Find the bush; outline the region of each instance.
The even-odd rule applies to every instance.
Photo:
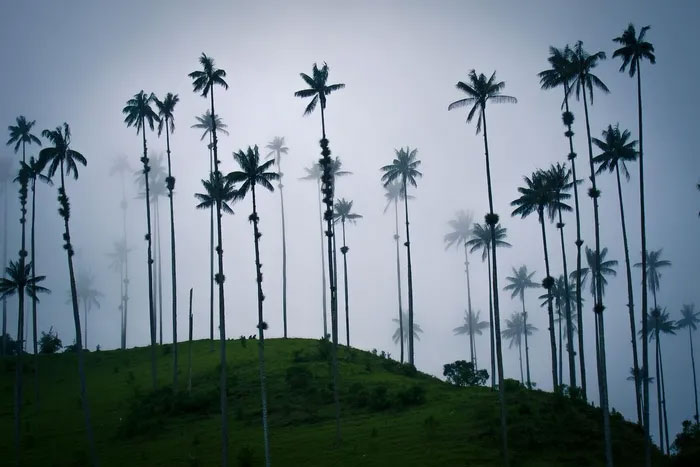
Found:
[[[452,363],[444,365],[443,375],[444,375],[449,383],[461,387],[481,386],[484,385],[489,376],[487,370],[475,370],[473,363],[462,360],[459,360]]]
[[[508,378],[504,379],[504,387],[507,393],[508,392],[516,392],[520,391],[523,387],[519,381],[514,379],[513,379]]]
[[[387,387],[383,385],[379,385],[374,388],[370,394],[368,402],[370,409],[374,411],[380,411],[388,409],[391,405],[391,403],[388,395],[388,391]]]
[[[39,350],[41,354],[52,354],[56,353],[63,347],[62,342],[51,326],[48,333],[42,331],[40,340],[39,341]]]
[[[349,387],[347,397],[348,403],[352,406],[356,408],[362,408],[368,406],[369,397],[369,393],[366,388],[362,383],[356,382]]]
[[[0,336],[0,345],[2,345],[4,339],[6,355],[19,355],[19,344],[8,334],[4,334],[6,335]]]
[[[426,401],[426,391],[424,387],[416,385],[411,386],[411,387],[401,390],[397,393],[397,397],[398,401],[401,406],[406,407],[420,405],[424,404]]]
[[[677,435],[672,447],[674,453],[671,465],[675,467],[687,467],[700,465],[700,423],[697,422],[693,423],[686,419],[683,423],[683,431]]]
[[[310,388],[313,380],[313,375],[309,369],[305,366],[295,365],[297,366],[290,366],[286,372],[285,380],[289,387],[293,391],[304,391]]]

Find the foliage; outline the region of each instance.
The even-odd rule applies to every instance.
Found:
[[[311,387],[313,380],[313,373],[305,366],[297,365],[295,366],[291,366],[286,370],[285,380],[289,387],[293,391],[306,391]]]
[[[446,364],[444,365],[443,374],[449,383],[461,387],[483,386],[489,377],[488,373],[485,369],[479,370],[475,370],[473,363],[462,360],[458,360],[453,363]]]
[[[53,328],[50,328],[48,333],[44,332],[41,333],[41,337],[39,341],[39,345],[40,353],[45,354],[51,354],[56,353],[63,347],[61,339],[58,336],[57,332],[53,331]]]
[[[686,419],[682,424],[683,428],[682,432],[677,435],[672,447],[674,453],[671,465],[675,467],[686,467],[697,466],[700,462],[700,423],[697,422],[693,423]]]

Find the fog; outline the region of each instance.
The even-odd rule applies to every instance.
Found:
[[[595,94],[590,117],[593,137],[617,121],[638,139],[635,80],[618,71],[621,61],[611,59],[615,38],[631,21],[638,27],[651,23],[648,38],[656,47],[657,65],[643,67],[648,249],[660,249],[673,266],[663,271],[658,301],[678,320],[682,304],[697,302],[699,165],[695,140],[700,93],[695,83],[700,65],[687,54],[700,39],[700,10],[693,1],[640,5],[636,2],[396,2],[231,2],[151,2],[5,2],[0,20],[0,123],[11,126],[19,114],[36,121],[35,134],[68,121],[73,134],[73,147],[89,160],[78,180],[67,182],[72,207],[71,226],[77,270],[89,271],[103,296],[89,319],[89,349],[119,347],[119,274],[109,269],[108,253],[121,236],[121,183],[108,172],[116,156],[127,155],[134,170],[140,167],[141,137],[123,123],[122,107],[141,88],[162,98],[168,92],[179,94],[172,145],[177,245],[179,337],[187,336],[187,290],[194,288],[195,339],[209,337],[209,213],[195,209],[194,193],[202,192],[201,179],[208,177],[209,155],[200,131],[189,127],[209,108],[209,101],[194,93],[188,73],[199,68],[198,57],[203,51],[228,73],[229,90],[215,89],[216,109],[231,133],[218,139],[223,172],[234,169],[231,153],[284,135],[290,153],[283,157],[288,265],[289,336],[319,338],[322,332],[317,183],[302,180],[304,169],[319,159],[320,115],[302,116],[306,103],[292,94],[305,86],[298,73],[310,73],[313,62],[328,62],[331,83],[346,83],[346,88],[329,96],[325,122],[332,152],[353,175],[338,179],[336,196],[351,199],[362,219],[348,227],[351,342],[356,348],[385,350],[398,359],[399,349],[392,341],[397,308],[393,210],[384,214],[385,199],[378,168],[390,162],[397,147],[417,148],[423,174],[410,202],[415,318],[424,331],[415,347],[417,368],[440,377],[443,364],[468,357],[467,337],[452,335],[467,309],[463,249],[445,250],[443,237],[457,210],[467,209],[481,222],[487,206],[483,142],[463,110],[447,112],[447,104],[464,96],[454,87],[472,69],[488,74],[494,71],[518,104],[489,106],[489,140],[495,209],[513,247],[499,251],[499,285],[515,266],[528,265],[538,283],[545,276],[539,225],[534,215],[523,220],[509,216],[524,175],[564,160],[569,149],[561,122],[561,90],[541,91],[536,73],[547,68],[548,48],[582,40],[587,51],[605,50],[609,57],[595,71],[612,92]],[[620,264],[605,293],[610,406],[634,420],[634,386],[627,378],[632,363],[622,240],[614,176],[600,175],[601,243]],[[257,318],[251,201],[238,201],[223,222],[227,336],[253,335]],[[55,187],[37,184],[37,267],[53,294],[40,297],[39,330],[55,329],[66,345],[74,339],[72,313],[66,298],[69,285]],[[137,199],[136,175],[127,177],[130,293],[127,346],[145,346],[149,341],[144,200]],[[258,193],[268,337],[282,336],[281,285],[281,231],[278,193]],[[687,331],[663,339],[670,430],[676,432],[694,412]],[[538,388],[552,390],[546,313],[535,289],[526,295],[530,322],[539,329],[530,339],[531,371]],[[631,180],[623,185],[632,262],[640,261],[638,166],[630,164]],[[169,220],[165,196],[161,203],[164,341],[171,342]],[[592,307],[587,288],[583,291],[589,397],[597,401]],[[471,256],[472,307],[488,316],[487,268],[478,254]],[[572,103],[579,178],[589,176],[582,102]],[[9,259],[16,259],[19,243],[17,185],[9,186]],[[585,182],[581,189],[582,236],[587,246],[593,246],[592,209]],[[562,274],[557,229],[547,224],[552,275]],[[568,269],[575,269],[575,219],[572,213],[565,217]],[[519,379],[518,354],[504,343],[505,376]],[[502,322],[520,309],[520,302],[500,290]],[[480,365],[490,369],[488,334],[476,338]],[[148,145],[154,154],[165,153],[165,138],[148,131]],[[637,317],[641,317],[641,273],[633,269]],[[8,300],[8,333],[16,336],[15,298]],[[1,146],[0,156],[19,161],[11,146]],[[27,155],[37,155],[38,147],[29,146]],[[652,415],[657,400],[652,384]]]

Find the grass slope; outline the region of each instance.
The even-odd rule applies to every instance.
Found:
[[[327,349],[317,341],[302,339],[266,340],[272,463],[278,466],[499,466],[499,414],[497,394],[488,388],[457,388],[365,351],[341,349],[342,446],[334,447],[335,427]],[[158,349],[158,377],[161,390],[151,391],[148,348],[95,352],[87,354],[87,383],[99,455],[102,466],[211,466],[220,464],[220,417],[218,409],[218,342],[212,353],[209,340],[193,343],[193,394],[171,392],[172,356],[168,345]],[[508,393],[509,436],[513,466],[602,466],[601,411],[548,393],[517,388]],[[23,465],[87,466],[87,448],[79,399],[76,355],[69,354],[39,356],[41,397],[35,401],[31,359],[25,359],[25,402],[23,416]],[[262,465],[262,435],[256,341],[248,341],[246,347],[239,340],[228,342],[229,388],[230,466]],[[14,360],[4,360],[0,388],[0,463],[7,465],[13,460],[13,410]],[[640,430],[617,415],[611,418],[616,466],[642,466],[643,444]],[[180,344],[180,381],[184,390],[187,383],[187,344]],[[661,456],[653,465],[666,465]]]

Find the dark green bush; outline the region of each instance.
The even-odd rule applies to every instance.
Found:
[[[489,376],[487,370],[476,370],[472,362],[467,362],[463,360],[459,360],[452,363],[444,365],[443,374],[449,383],[461,387],[481,386],[484,385]]]
[[[383,385],[379,385],[374,387],[370,394],[368,401],[369,406],[371,410],[376,411],[382,411],[387,409],[391,406],[391,402],[389,396],[387,387]]]
[[[346,399],[351,406],[357,408],[363,408],[367,406],[370,396],[368,391],[362,383],[356,382],[350,386],[347,394]]]
[[[56,353],[63,347],[62,342],[51,326],[48,333],[42,332],[41,337],[39,341],[39,350],[41,354],[52,354]]]
[[[288,368],[286,372],[285,379],[286,383],[292,391],[307,391],[312,385],[313,379],[313,375],[309,369],[306,366],[296,365]]]
[[[424,404],[426,401],[426,389],[422,386],[417,385],[413,385],[401,390],[397,394],[397,399],[400,406],[405,407],[420,405]]]

